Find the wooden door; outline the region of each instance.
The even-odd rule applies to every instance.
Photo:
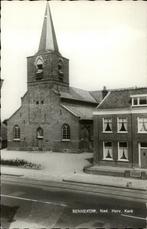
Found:
[[[147,168],[147,148],[145,148],[141,147],[140,150],[140,156],[141,164],[141,168]]]
[[[41,152],[43,149],[43,139],[38,139],[38,148]]]

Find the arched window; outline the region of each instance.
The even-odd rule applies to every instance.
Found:
[[[38,135],[36,135],[38,139],[43,138],[43,129],[40,127],[38,127],[37,130],[36,134]]]
[[[63,75],[64,77],[63,68],[63,59],[60,58],[58,62],[58,70],[59,80],[62,81],[63,81]]]
[[[39,73],[43,71],[43,63],[42,59],[38,59],[36,65],[37,68]]]
[[[63,124],[62,129],[62,140],[70,140],[70,126],[67,124]]]
[[[34,65],[35,63],[36,69],[36,79],[38,80],[42,78],[43,76],[43,69],[44,65],[43,67],[44,63],[43,58],[40,56],[39,55],[36,59]]]
[[[13,135],[14,139],[20,139],[20,127],[17,125],[15,125],[13,129]]]

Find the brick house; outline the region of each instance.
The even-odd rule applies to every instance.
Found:
[[[65,151],[84,151],[82,150],[92,151],[93,145],[93,113],[105,94],[105,91],[86,91],[81,89],[70,87],[69,82],[69,60],[61,55],[59,51],[51,14],[48,3],[47,3],[40,41],[39,48],[36,54],[27,58],[27,91],[21,99],[21,106],[8,120],[8,149],[19,150],[42,150]]]
[[[127,167],[143,168],[147,168],[147,88],[135,88],[132,89],[111,90],[100,104],[98,105],[97,110],[94,114],[94,163],[100,165],[112,166]]]

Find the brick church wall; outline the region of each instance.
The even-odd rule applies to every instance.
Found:
[[[77,118],[63,108],[60,104],[60,100],[59,95],[55,94],[46,84],[44,85],[38,85],[35,87],[30,88],[28,92],[27,91],[26,101],[23,101],[21,108],[11,117],[8,123],[8,138],[9,140],[8,149],[21,150],[38,150],[38,141],[36,137],[36,131],[38,127],[43,128],[44,132],[44,137],[42,141],[42,150],[65,151],[69,152],[74,151],[78,151],[79,143],[79,123]],[[70,141],[62,141],[62,126],[65,122],[70,126],[71,136]],[[13,129],[14,125],[19,125],[21,133],[20,141],[13,140]]]

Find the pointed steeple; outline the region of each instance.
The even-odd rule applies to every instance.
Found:
[[[55,51],[59,52],[58,48],[57,39],[56,41],[56,36],[53,23],[50,9],[48,2],[47,3],[45,13],[43,25],[42,30],[40,41],[39,48],[38,52],[39,51],[44,50],[42,51],[48,50]]]

